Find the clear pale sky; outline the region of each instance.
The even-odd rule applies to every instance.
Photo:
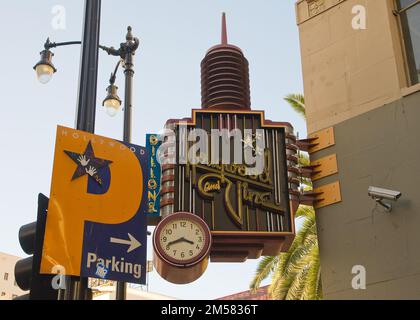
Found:
[[[227,14],[229,42],[242,48],[250,64],[252,109],[265,109],[267,119],[291,122],[301,137],[306,136],[305,122],[282,100],[287,93],[302,92],[302,83],[298,32],[295,20],[294,0],[157,0],[153,1],[135,0],[102,0],[101,44],[118,47],[124,40],[127,25],[132,25],[134,34],[142,40],[135,62],[133,129],[133,144],[144,145],[146,133],[158,132],[167,119],[189,116],[192,108],[200,108],[200,62],[208,48],[220,42],[220,28],[221,14],[224,10]],[[49,196],[56,125],[74,126],[80,51],[79,46],[57,48],[52,50],[55,54],[53,61],[58,71],[47,85],[38,84],[33,67],[48,35],[55,42],[81,39],[84,0],[28,0],[10,1],[0,0],[0,30],[2,73],[0,80],[1,96],[0,163],[2,170],[0,189],[0,251],[21,256],[25,255],[18,244],[18,230],[21,225],[31,222],[36,218],[37,194],[41,192]],[[167,283],[154,271],[150,276],[149,290],[182,299],[212,299],[248,289],[248,285],[255,271],[258,260],[249,260],[242,264],[211,264],[204,275],[192,284],[180,286]],[[98,84],[96,134],[122,139],[122,113],[111,119],[101,107],[109,77],[116,63],[115,58],[100,52]],[[51,11],[56,4],[66,9],[66,29],[56,31],[50,24],[54,16]],[[123,74],[119,73],[117,80],[123,98]],[[151,249],[148,254],[151,259]]]

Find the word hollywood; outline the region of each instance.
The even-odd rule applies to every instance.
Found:
[[[64,130],[61,131],[61,135],[67,137],[69,136],[76,140],[80,139],[85,142],[89,142],[93,144],[97,143],[101,145],[105,145],[105,144],[112,148],[117,147],[119,147],[121,151],[128,149],[132,152],[136,154],[137,150],[134,146],[128,147],[122,144],[120,144],[113,140],[100,137],[93,137],[79,133],[80,132],[71,132],[71,133],[64,129]],[[145,153],[143,149],[140,149],[140,154],[142,155]]]
[[[240,129],[234,129],[230,131],[227,129],[211,129],[210,138],[206,130],[198,128],[188,130],[186,126],[179,127],[179,143],[178,158],[175,154],[175,147],[177,138],[175,132],[169,129],[165,129],[159,136],[163,143],[158,150],[158,160],[160,164],[193,164],[218,165],[220,164],[229,165],[233,164],[244,165],[244,173],[249,176],[253,176],[262,174],[264,170],[264,147],[265,145],[264,130],[260,129],[253,130],[249,129],[244,129],[244,137]]]

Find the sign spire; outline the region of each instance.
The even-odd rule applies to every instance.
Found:
[[[240,48],[234,45],[228,43],[226,13],[222,11],[221,43],[214,46],[209,49],[201,63],[201,75],[202,109],[211,109],[250,110],[251,103],[250,98],[249,75],[249,67],[248,62]]]
[[[222,14],[222,22],[221,39],[221,44],[223,45],[227,45],[228,43],[227,33],[226,18],[226,14],[224,11]]]

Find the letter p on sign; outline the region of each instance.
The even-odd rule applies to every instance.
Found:
[[[87,133],[59,126],[57,130],[56,144],[50,197],[41,266],[41,273],[49,273],[55,265],[62,265],[68,275],[80,276],[85,222],[89,221],[104,224],[121,224],[131,219],[138,213],[143,195],[143,172],[139,161],[134,152],[127,146],[121,142]]]

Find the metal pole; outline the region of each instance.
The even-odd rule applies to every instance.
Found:
[[[134,72],[134,63],[133,63],[135,52],[139,45],[139,42],[137,38],[133,37],[130,25],[127,29],[126,43],[122,45],[121,49],[123,53],[124,62],[125,86],[124,111],[123,139],[124,142],[131,143],[132,114],[132,92]],[[126,300],[126,283],[122,282],[117,282],[116,289],[116,300]]]
[[[134,74],[133,65],[133,54],[130,52],[126,54],[124,61],[125,87],[124,110],[123,138],[123,141],[130,143],[131,141],[131,134],[132,112],[132,82]],[[117,282],[116,289],[116,300],[126,300],[126,282]]]
[[[96,99],[98,67],[98,57],[100,26],[101,0],[85,0],[85,5],[83,30],[79,79],[78,102],[76,114],[76,129],[94,133],[95,123]],[[65,297],[66,300],[84,300],[88,298],[88,278],[71,276],[67,278]]]
[[[125,72],[124,70],[125,78],[125,88],[124,111],[124,124],[123,141],[130,143],[131,141],[132,116],[132,90],[134,73],[133,66],[133,53],[131,53],[126,56],[124,64],[125,64]]]
[[[96,100],[97,84],[98,64],[100,25],[101,0],[85,0],[85,7],[81,54],[81,60],[79,80],[78,102],[76,122],[76,129],[94,133],[95,122]]]

